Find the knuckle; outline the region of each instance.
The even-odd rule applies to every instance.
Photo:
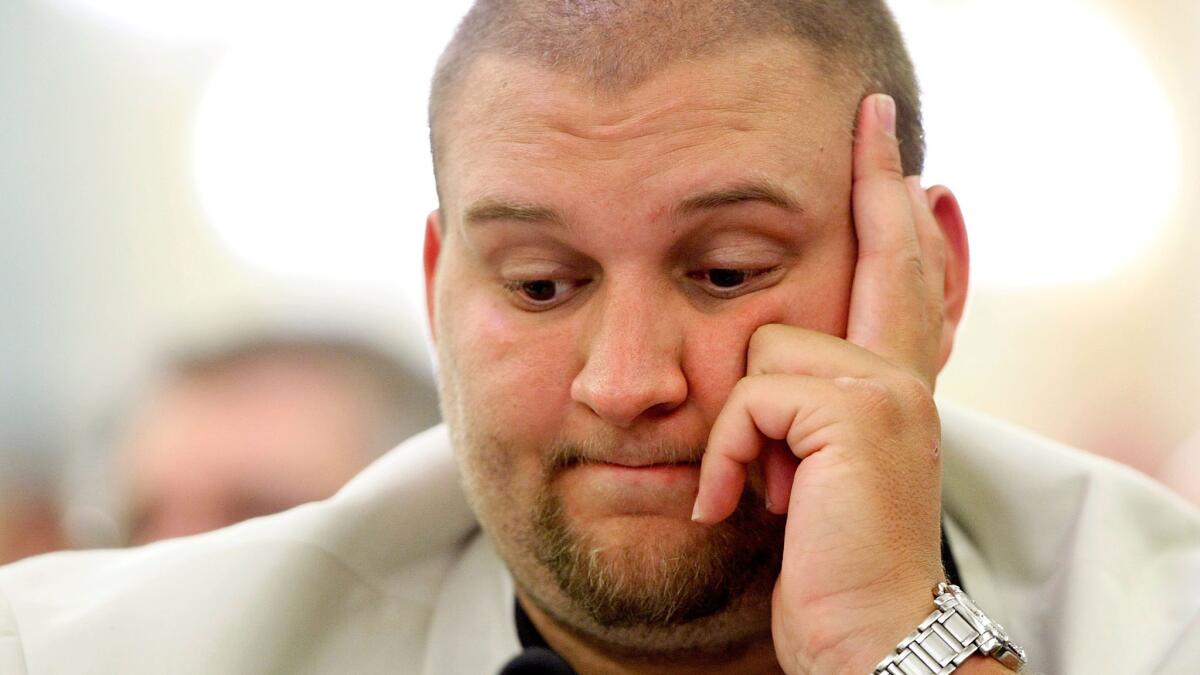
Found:
[[[907,178],[903,169],[901,154],[895,140],[877,144],[865,158],[870,170],[875,176],[885,178],[898,184],[908,193]]]
[[[786,326],[776,323],[769,323],[757,327],[754,331],[751,337],[751,345],[757,344],[768,343],[776,339],[787,330]]]
[[[766,361],[772,346],[778,342],[780,334],[784,331],[785,327],[778,324],[765,324],[755,329],[750,338],[747,350],[747,373],[756,374],[764,372]]]
[[[905,407],[912,407],[917,408],[919,412],[927,412],[931,409],[935,409],[932,393],[925,381],[913,374],[906,373],[897,379],[895,390],[901,402],[906,403]]]
[[[844,377],[835,379],[834,383],[849,393],[855,400],[859,409],[885,418],[899,421],[911,419],[926,419],[936,416],[936,404],[928,385],[919,377],[906,371],[897,375],[882,379]]]
[[[905,275],[923,288],[927,280],[929,272],[927,261],[919,250],[912,250],[911,248],[905,250],[899,254],[897,264],[898,268],[902,270]]]
[[[900,184],[904,184],[905,177],[898,151],[887,150],[880,153],[876,159],[876,170],[878,174],[889,180]]]
[[[875,379],[855,377],[840,377],[833,380],[834,384],[847,393],[855,402],[858,408],[864,410],[874,410],[887,407],[891,399],[891,393],[886,383]]]
[[[748,375],[740,379],[735,383],[728,396],[726,407],[736,405],[740,405],[751,393],[758,385],[758,380],[763,376],[759,375]]]

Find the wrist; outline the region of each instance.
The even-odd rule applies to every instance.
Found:
[[[843,675],[863,675],[871,673],[877,664],[888,654],[934,609],[928,585],[922,583],[902,595],[898,595],[869,608],[850,612],[817,612],[824,617],[810,635],[810,672]]]

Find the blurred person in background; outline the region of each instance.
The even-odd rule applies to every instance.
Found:
[[[1200,429],[1166,457],[1156,474],[1158,479],[1196,506],[1200,506]]]
[[[64,534],[61,526],[60,511],[55,492],[46,482],[34,473],[17,466],[6,466],[0,478],[0,564],[59,549],[64,546]]]
[[[176,358],[134,406],[119,429],[109,459],[113,464],[117,534],[122,543],[135,544],[203,532],[329,497],[370,462],[411,435],[438,422],[436,397],[430,384],[386,353],[354,341],[289,336],[260,338]]]

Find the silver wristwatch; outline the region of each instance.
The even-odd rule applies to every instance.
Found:
[[[1013,671],[1019,671],[1026,662],[1025,652],[1012,642],[1002,627],[988,618],[958,586],[941,582],[934,590],[936,609],[875,668],[872,675],[947,675],[957,669],[959,665],[976,652],[992,657]]]

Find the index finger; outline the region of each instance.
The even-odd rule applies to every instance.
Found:
[[[884,94],[875,94],[864,99],[860,108],[854,148],[853,189],[853,211],[858,244],[858,257],[851,296],[847,339],[895,363],[923,374],[930,339],[925,314],[928,310],[926,272],[908,188],[905,181],[896,133],[896,111],[894,99]]]

